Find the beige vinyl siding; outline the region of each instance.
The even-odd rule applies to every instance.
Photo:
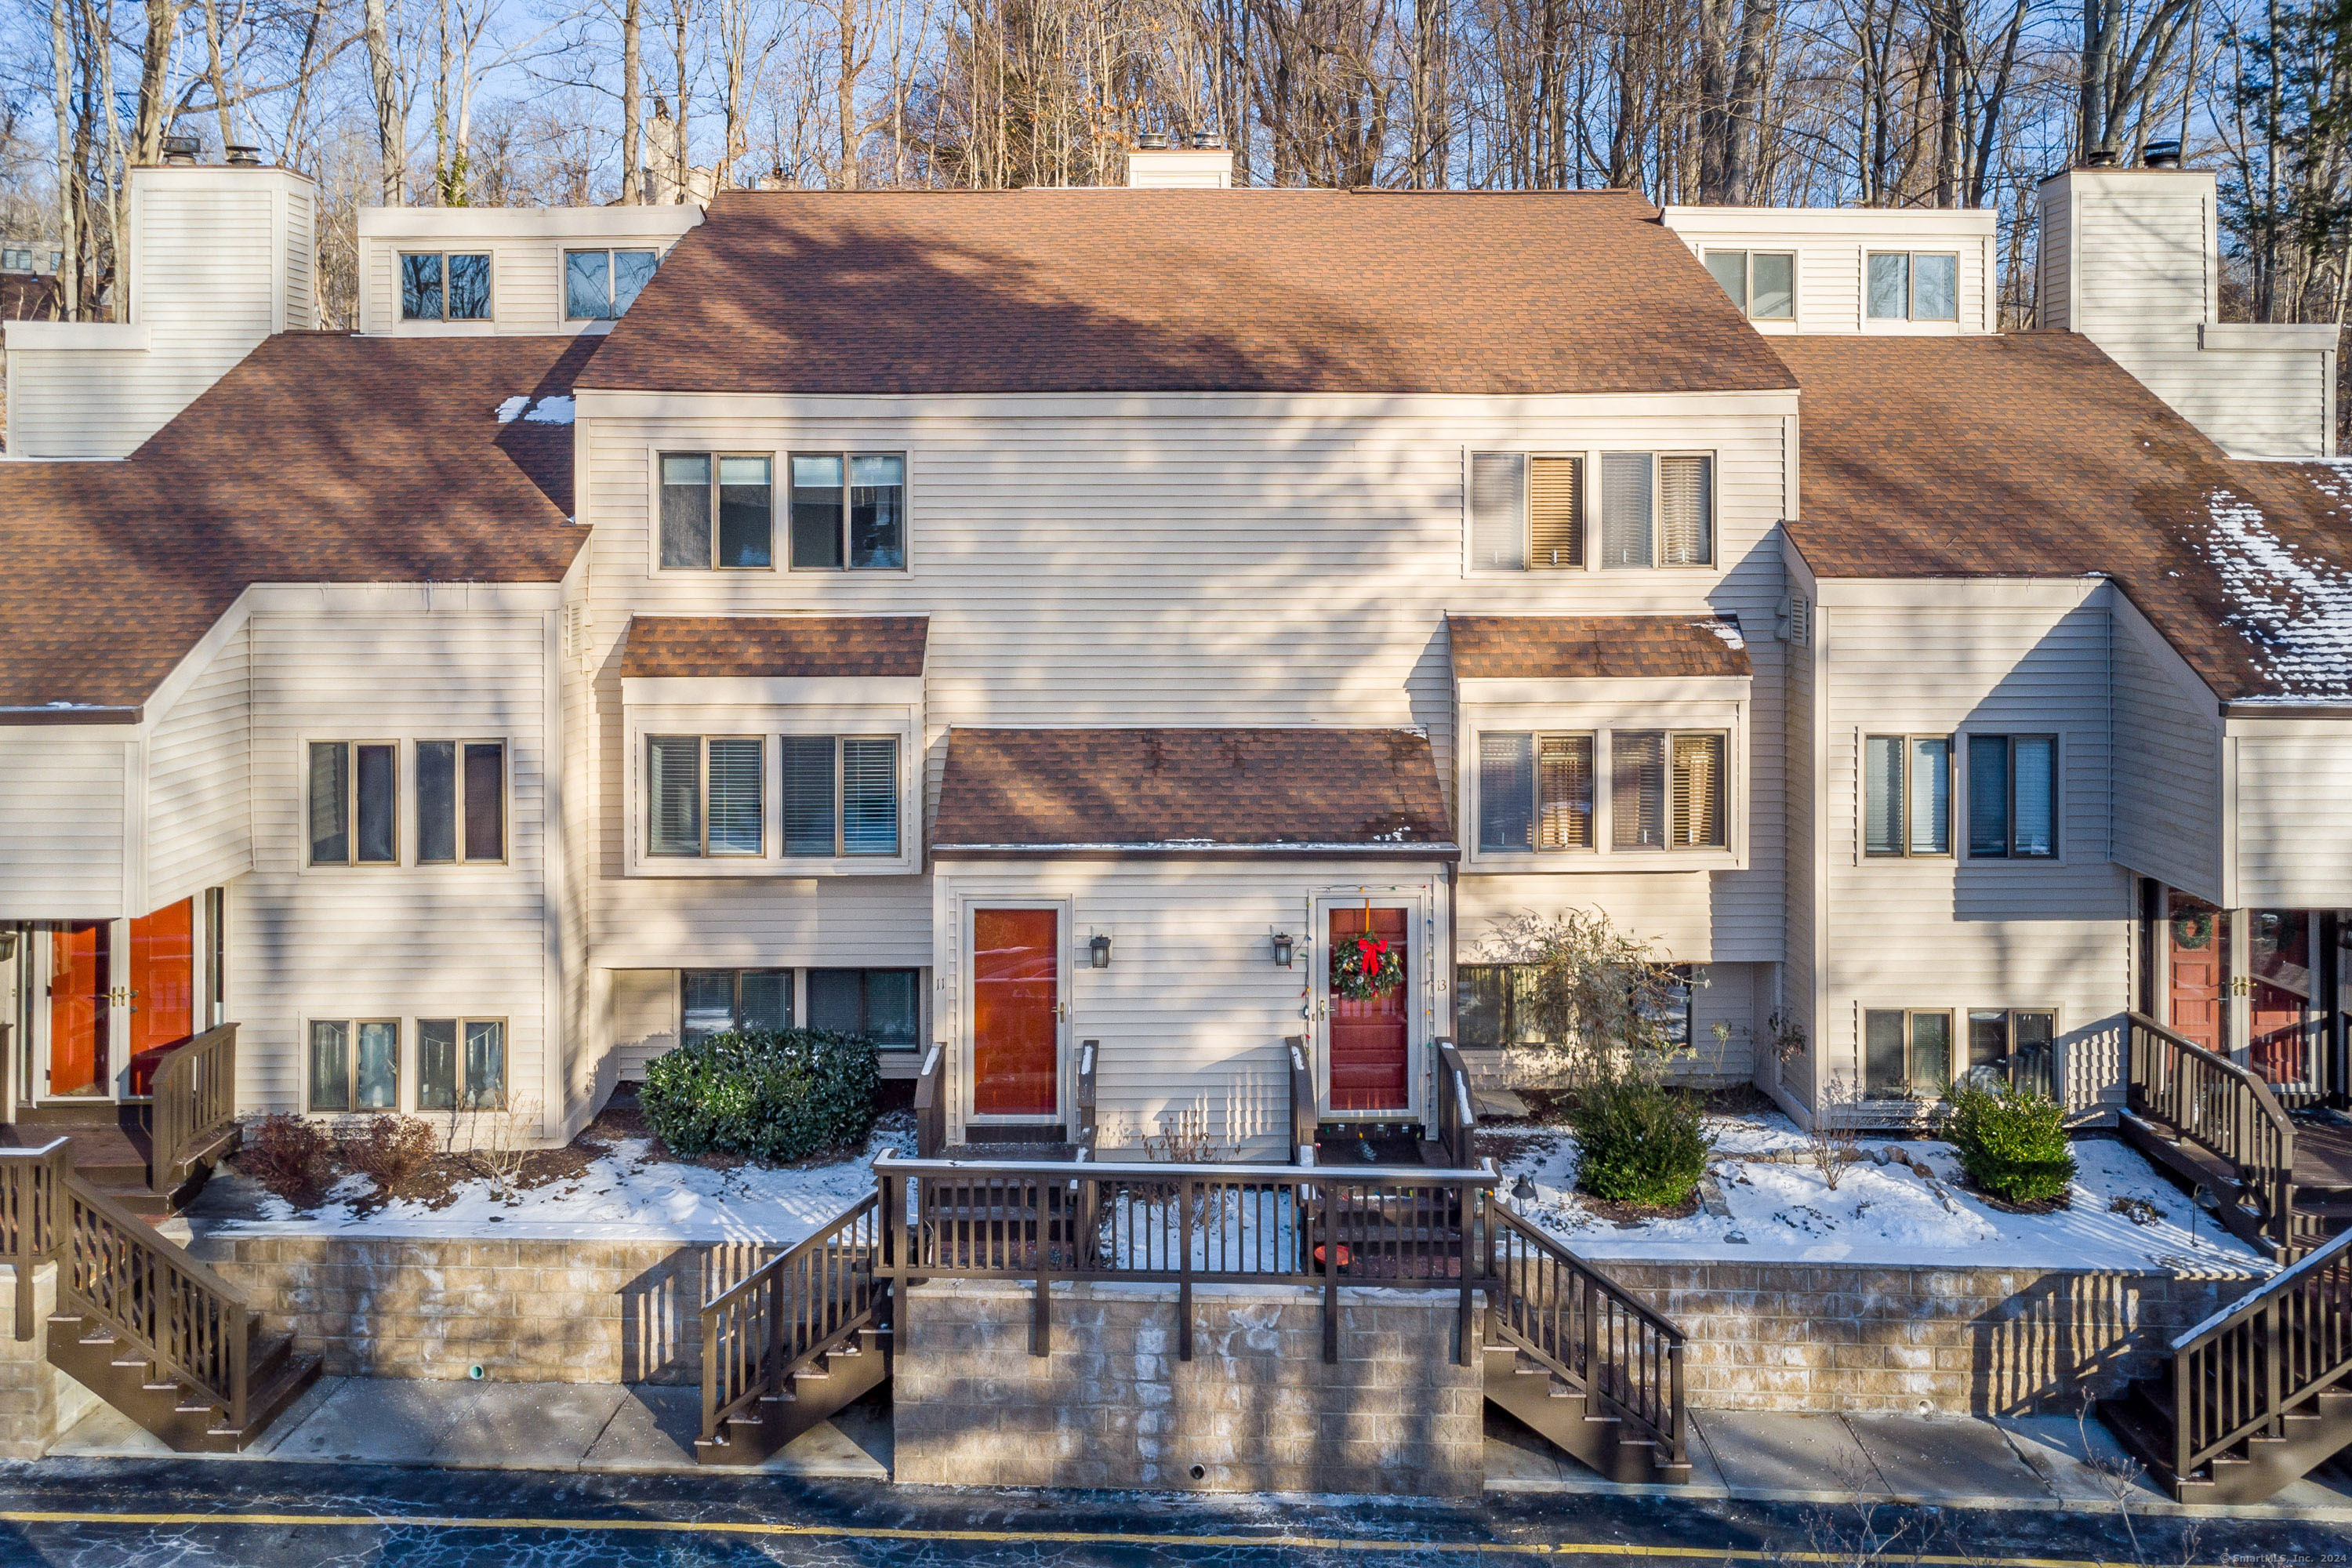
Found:
[[[2352,908],[2352,727],[2341,719],[2231,719],[2227,745],[2234,755],[2236,879],[2231,906],[2252,909]]]
[[[487,254],[492,256],[491,321],[485,329],[501,335],[575,333],[591,323],[564,318],[564,252],[574,249],[651,249],[667,254],[676,236],[650,237],[606,232],[567,237],[545,235],[510,236],[484,238],[370,235],[363,242],[366,329],[385,333],[416,331],[416,323],[404,323],[400,312],[398,258],[402,253]]]
[[[1852,1086],[1858,1080],[1860,1015],[1867,1008],[2055,1008],[2067,1034],[2114,1017],[2127,1003],[2131,906],[2127,873],[2109,861],[2107,614],[2099,584],[2012,582],[1831,584],[1821,653],[1826,765],[1823,787],[1827,900],[1816,1036],[1822,1071]],[[1965,857],[1871,858],[1861,854],[1859,746],[1865,733],[2056,733],[2060,738],[2060,858],[2051,861],[1979,860]],[[1953,802],[1954,842],[1966,847],[1965,741]]]
[[[1868,210],[1864,209],[1668,207],[1664,219],[1696,256],[1718,250],[1793,253],[1796,258],[1796,301],[1793,320],[1757,321],[1766,335],[1875,332],[1984,333],[1997,325],[1987,321],[1986,282],[1996,233],[1990,213],[1958,209]],[[1865,306],[1866,254],[1874,251],[1958,254],[1957,321],[1927,323],[1869,320]]]
[[[247,1113],[300,1108],[303,1020],[311,1017],[392,1017],[403,1020],[403,1100],[413,1103],[416,1018],[506,1018],[509,1100],[538,1101],[553,1121],[546,1074],[548,973],[552,935],[545,903],[546,616],[494,605],[498,590],[445,587],[339,591],[319,608],[257,607],[250,623],[255,869],[235,900],[231,958],[241,1024],[239,1105]],[[508,743],[508,861],[504,865],[308,868],[304,744],[310,739],[401,741],[403,861],[414,856],[412,741],[421,738],[504,738]]]
[[[239,877],[252,868],[250,795],[249,627],[240,626],[213,655],[209,662],[155,723],[148,750],[145,905],[152,910]]]
[[[283,204],[282,227],[285,264],[282,313],[285,331],[311,330],[319,325],[315,269],[316,241],[314,189],[305,185],[287,189],[280,197]]]
[[[126,826],[124,805],[136,742],[131,726],[64,726],[43,724],[0,727],[0,920],[87,920],[126,916],[125,895]]]
[[[953,862],[940,867],[929,936],[940,956],[930,1003],[934,1038],[948,1041],[959,1073],[968,1069],[959,899],[1009,906],[1067,899],[1066,1062],[1086,1038],[1099,1040],[1097,1114],[1103,1149],[1139,1153],[1141,1139],[1196,1119],[1219,1143],[1238,1144],[1249,1158],[1280,1158],[1287,1147],[1288,1068],[1284,1039],[1317,1031],[1300,1013],[1328,957],[1311,905],[1319,897],[1356,898],[1360,889],[1417,905],[1418,930],[1406,963],[1415,984],[1409,1042],[1413,1082],[1424,1072],[1425,1041],[1444,1032],[1444,997],[1427,984],[1432,945],[1443,952],[1444,881],[1435,868],[1391,863],[1198,860]],[[1267,937],[1276,930],[1301,938],[1293,967],[1274,964]],[[1086,945],[1097,932],[1113,938],[1113,961],[1107,970],[1089,968]],[[952,1104],[961,1119],[964,1090],[959,1082]]]
[[[642,1082],[646,1064],[677,1044],[679,973],[670,969],[613,969],[606,975],[614,1081]]]
[[[2115,858],[2133,870],[2214,902],[2223,901],[2222,724],[2214,696],[2126,597],[2110,587],[2116,746],[2114,785]]]
[[[1816,766],[1822,738],[1816,648],[1822,631],[1822,616],[1818,605],[1809,610],[1810,631],[1805,642],[1786,644],[1785,807],[1785,957],[1777,1007],[1792,1028],[1803,1031],[1811,1047],[1783,1063],[1775,1058],[1772,1082],[1802,1104],[1810,1104],[1819,1043],[1812,1037],[1817,1021],[1818,953],[1822,919],[1817,893],[1825,873],[1816,826],[1822,816]],[[1808,595],[1811,585],[1791,581],[1792,600]]]
[[[2074,331],[2071,247],[2074,233],[2071,186],[2062,181],[2044,184],[2040,189],[2040,234],[2038,256],[2039,299],[2036,325],[2044,330]]]
[[[1738,958],[1738,927],[1725,934],[1733,940],[1718,943],[1717,921],[1741,913],[1738,904],[1726,908],[1711,884],[1748,874],[1698,871],[1659,872],[1613,871],[1574,875],[1464,874],[1459,879],[1455,901],[1463,962],[1479,962],[1493,933],[1528,913],[1553,919],[1570,909],[1599,910],[1627,934],[1647,941],[1658,956],[1680,963],[1711,963]],[[1777,941],[1769,956],[1780,957]]]

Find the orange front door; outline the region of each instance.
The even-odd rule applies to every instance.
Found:
[[[1333,990],[1329,1009],[1328,1087],[1330,1108],[1335,1112],[1402,1112],[1410,1110],[1408,1026],[1409,980],[1365,1000],[1347,1000]],[[1375,909],[1369,911],[1370,935],[1389,942],[1391,950],[1409,963],[1406,941],[1407,911],[1401,909]],[[1334,952],[1367,932],[1367,911],[1359,908],[1331,910],[1328,933]]]
[[[108,1093],[108,1064],[110,922],[100,921],[77,924],[51,932],[47,1093],[52,1096],[95,1096]]]
[[[182,900],[131,922],[130,1092],[137,1096],[150,1093],[153,1068],[162,1050],[188,1039],[194,1032],[195,1009],[193,900]]]
[[[2229,1051],[2224,1026],[2228,918],[2223,912],[2176,892],[2171,896],[2167,941],[2171,1028],[2205,1050],[2224,1055]]]
[[[1058,1114],[1059,915],[1055,909],[983,909],[974,910],[971,963],[973,995],[974,1114],[983,1116],[1049,1118]]]

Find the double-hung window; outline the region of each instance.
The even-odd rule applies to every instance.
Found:
[[[768,456],[714,453],[661,453],[659,544],[661,567],[672,570],[725,570],[764,569],[772,566],[773,460]]]
[[[680,1016],[682,1042],[689,1044],[717,1034],[737,1031],[777,1032],[793,1027],[793,972],[788,969],[689,970],[681,973]]]
[[[1943,856],[1950,854],[1951,748],[1948,736],[1872,735],[1864,737],[1864,852],[1873,857]]]
[[[1479,847],[1487,851],[1556,851],[1594,848],[1594,737],[1589,733],[1486,732],[1479,736]]]
[[[488,253],[404,253],[398,257],[402,318],[408,321],[486,321],[491,317],[491,258]]]
[[[396,1020],[338,1019],[310,1022],[310,1110],[323,1112],[387,1111],[399,1110],[400,1027]]]
[[[1720,847],[1726,846],[1725,734],[1717,732],[1623,731],[1611,735],[1612,846],[1619,849]]]
[[[904,456],[900,454],[801,452],[790,458],[791,566],[794,569],[903,570],[906,564],[906,482]]]
[[[1948,1011],[1868,1010],[1864,1015],[1864,1098],[1935,1100],[1951,1079],[1952,1016]]]
[[[397,745],[391,742],[314,742],[309,745],[308,819],[311,865],[391,865],[398,862],[397,805]]]
[[[895,737],[787,735],[782,741],[782,852],[787,858],[888,857],[899,854],[898,740]]]
[[[1967,818],[1969,856],[1973,858],[2049,858],[2058,854],[2058,742],[2054,735],[1979,734],[1968,736]]]
[[[417,1107],[419,1110],[497,1110],[506,1107],[506,1026],[502,1020],[446,1018],[418,1020]]]
[[[690,858],[755,857],[764,853],[764,740],[760,737],[715,737],[658,734],[647,737],[646,784],[649,856]]]
[[[416,858],[419,865],[503,860],[505,854],[505,747],[502,742],[418,741],[415,746],[415,788],[416,809]]]
[[[1872,252],[1867,257],[1866,289],[1868,318],[1876,321],[1958,321],[1958,256],[1952,253]]]
[[[1794,273],[1795,256],[1790,252],[1709,249],[1704,257],[1706,268],[1734,301],[1752,321],[1786,321],[1793,319]]]
[[[1470,500],[1473,568],[1502,571],[1580,569],[1584,566],[1583,460],[1580,458],[1532,456],[1517,453],[1475,453],[1471,454]]]
[[[811,969],[808,973],[807,1009],[810,1027],[865,1037],[882,1049],[915,1049],[919,1043],[918,971],[911,969]]]
[[[657,254],[652,249],[598,249],[565,251],[566,318],[572,320],[612,320],[623,316],[656,269]]]
[[[1601,565],[1604,570],[1709,565],[1714,561],[1712,459],[1709,456],[1612,452],[1601,455]]]

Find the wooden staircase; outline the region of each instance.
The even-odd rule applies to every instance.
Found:
[[[696,1439],[698,1463],[722,1466],[756,1465],[886,1382],[891,1372],[890,1333],[887,1327],[869,1327],[855,1331],[829,1352],[815,1356],[784,1375],[780,1387],[761,1394],[755,1404],[724,1418],[716,1434]]]
[[[2158,1376],[2133,1383],[2123,1398],[2099,1407],[2099,1414],[2155,1480],[2182,1502],[2258,1503],[2352,1446],[2352,1232],[2337,1236],[2243,1300],[2177,1339]]]
[[[256,1320],[247,1320],[247,1392],[241,1412],[235,1398],[224,1399],[158,1362],[100,1316],[59,1312],[49,1319],[47,1360],[178,1452],[237,1453],[253,1442],[320,1374],[319,1357],[295,1354],[290,1334],[264,1334]]]
[[[1657,1437],[1641,1433],[1549,1367],[1514,1344],[1488,1344],[1485,1350],[1484,1384],[1486,1398],[1606,1479],[1624,1484],[1686,1484],[1692,1476],[1688,1458],[1675,1459]]]

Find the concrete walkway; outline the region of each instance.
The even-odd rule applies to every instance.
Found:
[[[2183,1509],[2151,1486],[2100,1423],[2059,1416],[1982,1420],[1953,1416],[1788,1415],[1696,1411],[1690,1418],[1693,1483],[1684,1487],[1622,1486],[1603,1480],[1508,1417],[1488,1413],[1486,1491],[1827,1504],[1875,1501],[1948,1507],[2081,1511],[2128,1508],[2135,1513],[2352,1521],[2352,1471],[2331,1466],[2257,1507]],[[691,1452],[699,1420],[698,1389],[645,1385],[473,1383],[323,1378],[250,1449],[225,1460],[628,1474],[702,1473]],[[871,1400],[818,1426],[760,1468],[767,1472],[814,1478],[888,1479],[891,1455],[887,1405]],[[114,1458],[173,1457],[160,1441],[101,1404],[52,1449],[53,1456]]]

